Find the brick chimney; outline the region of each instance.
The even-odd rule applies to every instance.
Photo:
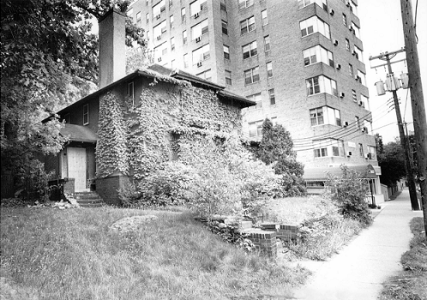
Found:
[[[125,76],[126,74],[125,36],[125,22],[126,16],[121,12],[112,9],[98,20],[99,24],[99,88],[102,88]]]

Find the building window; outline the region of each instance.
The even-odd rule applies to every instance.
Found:
[[[154,27],[153,26],[153,31],[154,37],[158,40],[160,40],[163,33],[164,34],[166,31],[166,21],[162,21],[161,23]]]
[[[173,60],[175,59],[171,60],[171,68],[174,69],[175,67],[175,60]]]
[[[336,96],[338,96],[337,86],[336,85],[336,81],[328,78],[322,75],[320,75],[306,80],[307,95],[312,95],[322,93],[327,93]]]
[[[267,77],[269,78],[273,76],[273,69],[272,62],[268,62],[266,65],[267,71]]]
[[[171,51],[174,51],[175,49],[175,41],[173,36],[170,40],[171,47]]]
[[[350,11],[356,16],[358,16],[358,8],[356,4],[352,1],[349,1],[350,7]]]
[[[208,33],[208,19],[205,20],[192,27],[191,28],[192,39],[194,40],[198,40],[200,41],[202,35]]]
[[[185,8],[184,6],[181,10],[181,17],[182,23],[185,23],[186,19],[186,13]]]
[[[262,106],[262,102],[261,93],[255,93],[257,94],[253,94],[246,97],[247,98],[252,101],[256,102],[257,103],[256,107],[261,108]]]
[[[230,51],[229,46],[223,45],[224,57],[224,58],[229,60],[230,58]]]
[[[225,0],[220,0],[220,10],[221,10],[225,12],[227,11],[226,6]]]
[[[358,116],[355,116],[355,121],[357,128],[357,129],[361,129],[361,127],[360,120]]]
[[[364,156],[364,152],[363,145],[362,143],[359,143],[359,154],[362,158]]]
[[[89,104],[85,104],[84,106],[83,104],[83,125],[85,125],[89,124]]]
[[[320,157],[324,157],[328,156],[328,152],[326,147],[322,148],[314,149],[314,156],[315,158]]]
[[[183,44],[186,44],[187,42],[187,32],[185,29],[182,34],[183,40]]]
[[[270,101],[270,105],[275,105],[275,94],[274,89],[269,89],[268,92]]]
[[[209,70],[211,69],[207,70],[201,73],[197,74],[197,76],[205,80],[210,81],[211,81],[212,77],[211,70]]]
[[[364,121],[364,133],[371,134],[369,133],[373,133],[372,130],[372,122],[368,120],[364,120],[363,123]]]
[[[349,71],[349,75],[352,77],[354,77],[354,72],[352,64],[349,64],[348,67]]]
[[[170,28],[173,28],[174,21],[174,17],[172,14],[169,19],[170,21]]]
[[[328,9],[327,2],[326,0],[298,0],[298,5],[299,9],[300,9],[309,5],[313,3],[315,3],[317,4],[325,10],[327,10]]]
[[[328,39],[330,39],[330,28],[328,24],[324,22],[316,16],[314,16],[306,20],[300,22],[300,26],[302,37],[303,37],[307,36],[316,32],[318,32],[325,36]]]
[[[363,104],[361,105],[365,108],[369,110],[369,101],[368,97],[367,97],[362,94],[361,95],[361,100]]]
[[[264,46],[265,52],[271,51],[270,50],[271,48],[270,43],[270,39],[269,35],[267,36],[265,36],[264,39]]]
[[[354,50],[356,58],[360,61],[363,62],[363,53],[361,49],[356,46],[354,46]]]
[[[336,109],[326,106],[322,106],[324,107],[320,107],[313,109],[309,110],[310,116],[311,126],[314,126],[327,124],[332,125],[341,126],[342,122],[341,121],[340,111]]]
[[[190,14],[196,18],[197,18],[200,12],[204,9],[206,4],[206,0],[196,0],[190,4]]]
[[[332,67],[334,67],[334,60],[332,52],[329,51],[322,47],[318,45],[316,46],[303,51],[304,61],[304,65],[306,66],[320,62],[322,62],[331,66]]]
[[[228,35],[228,25],[227,21],[223,20],[222,21],[222,33]]]
[[[345,42],[345,46],[347,51],[350,51],[350,42],[346,37]]]
[[[136,22],[139,23],[140,23],[142,18],[141,17],[141,12],[138,12],[136,15]]]
[[[246,84],[250,84],[254,83],[259,82],[260,79],[259,74],[259,68],[257,65],[257,67],[244,71],[245,83]]]
[[[358,78],[361,84],[365,85],[366,87],[366,76],[362,71],[358,70]]]
[[[268,19],[267,10],[263,10],[261,13],[262,21],[262,26],[264,26],[268,25]]]
[[[348,23],[347,22],[347,18],[346,14],[343,13],[342,15],[342,19],[343,25],[347,27]]]
[[[146,16],[146,22],[148,25],[150,18],[150,17],[149,13],[147,13]]]
[[[210,45],[208,44],[205,45],[195,50],[192,54],[193,64],[200,64],[200,63],[209,59],[210,59]]]
[[[251,17],[240,22],[241,32],[242,35],[248,32],[255,30],[255,19],[253,15],[252,17]]]
[[[184,54],[183,56],[184,68],[188,68],[189,67],[188,54]]]
[[[352,30],[356,37],[360,39],[361,38],[360,34],[360,30],[358,26],[354,23],[352,21]]]
[[[238,1],[239,9],[241,9],[246,8],[252,6],[254,4],[254,0],[238,0],[239,2]]]
[[[376,159],[376,150],[375,146],[367,146],[369,156],[368,157],[369,159],[374,160]]]
[[[244,59],[257,55],[257,42],[255,41],[252,42],[246,45],[242,46],[243,58]]]
[[[256,122],[252,122],[248,124],[249,126],[249,137],[255,137],[253,138],[261,137],[262,135],[262,129],[263,121],[258,121]]]
[[[357,100],[357,94],[355,90],[353,88],[352,91],[352,100],[355,102],[357,102],[358,98]]]
[[[231,71],[227,70],[225,70],[225,81],[227,85],[232,85]]]
[[[327,139],[319,142],[317,142],[313,145],[314,151],[314,158],[318,157],[337,156],[344,156],[344,152],[343,141],[341,140],[331,139]]]

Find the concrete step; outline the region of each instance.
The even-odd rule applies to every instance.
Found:
[[[97,193],[92,191],[93,192],[80,192],[74,193],[73,197],[81,207],[98,207],[104,205],[104,201],[103,200]]]

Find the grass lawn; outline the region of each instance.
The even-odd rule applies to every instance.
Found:
[[[292,287],[303,282],[308,275],[307,271],[301,268],[293,269],[275,264],[255,255],[248,255],[231,245],[226,244],[193,219],[189,213],[158,212],[132,209],[119,209],[110,207],[60,210],[52,208],[1,208],[1,233],[0,298],[13,299],[178,299],[270,299],[270,296],[279,295],[285,299]],[[145,214],[154,214],[158,216],[157,220],[143,225],[139,230],[125,234],[112,231],[108,228],[114,222],[124,217]]]
[[[427,299],[427,244],[424,229],[423,218],[419,217],[411,220],[410,227],[414,236],[410,244],[410,250],[406,252],[402,255],[401,260],[404,270],[399,273],[399,275],[389,278],[387,282],[384,283],[384,287],[381,294],[380,300],[420,300]]]

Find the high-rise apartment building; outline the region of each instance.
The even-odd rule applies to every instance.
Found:
[[[378,177],[380,170],[377,163],[375,149],[375,140],[372,134],[372,119],[369,109],[369,92],[366,86],[365,71],[357,0],[138,0],[130,6],[128,14],[139,25],[145,29],[152,62],[171,68],[178,68],[224,86],[229,90],[256,101],[259,105],[242,110],[244,133],[251,139],[260,138],[262,121],[266,118],[283,125],[291,133],[299,160],[305,164],[306,178],[313,187],[321,184],[317,177],[321,168],[327,171],[344,164],[361,168],[370,164],[374,166],[375,173],[370,181],[373,194],[381,194]]]

